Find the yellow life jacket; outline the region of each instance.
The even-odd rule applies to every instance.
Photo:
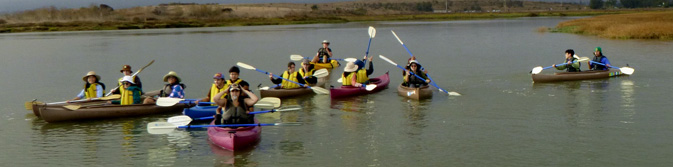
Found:
[[[210,93],[210,102],[214,102],[213,103],[212,105],[216,105],[214,100],[217,98],[215,96],[219,93],[223,91],[227,88],[226,85],[221,88],[217,88],[217,86],[218,85],[214,84],[211,86]],[[224,98],[224,95],[220,97],[220,98]]]
[[[120,99],[120,104],[123,105],[130,105],[134,103],[133,96],[133,92],[129,90],[124,89],[120,89],[121,98]],[[119,88],[123,88],[123,85],[122,87]]]
[[[299,74],[303,77],[312,76],[315,71],[315,69],[312,69],[307,72],[304,72],[304,68],[302,68],[299,70]]]
[[[100,84],[96,83],[94,83],[90,85],[89,88],[85,88],[85,98],[98,98],[97,95],[97,86]],[[102,93],[103,95],[105,94],[105,90],[101,90],[104,92]]]
[[[345,86],[354,86],[351,84],[353,76],[357,73],[353,72],[351,72],[348,76],[344,76],[342,73],[342,85]]]
[[[363,67],[363,69],[361,69],[357,71],[357,75],[356,82],[360,83],[364,83],[370,80],[369,79],[366,71]]]
[[[297,88],[301,87],[297,84],[284,80],[283,80],[281,84],[282,88],[285,89],[289,89]],[[285,71],[282,76],[282,77],[295,82],[298,82],[298,80],[296,79],[298,72],[294,72],[291,74],[290,75],[288,71]]]
[[[226,82],[223,88],[224,89],[228,88],[231,84],[235,83],[236,84],[241,84],[239,83],[243,81],[243,80],[239,78],[237,80],[232,83],[231,80],[226,80]],[[222,97],[226,96],[227,94],[226,92]],[[211,96],[211,102],[213,99],[211,94]]]

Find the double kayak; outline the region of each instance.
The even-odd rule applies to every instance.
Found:
[[[377,92],[387,88],[390,81],[388,72],[386,72],[386,73],[378,77],[369,79],[370,83],[368,84],[374,84],[378,86],[371,91],[367,91],[364,87],[342,86],[339,88],[334,88],[330,89],[330,94],[331,98],[340,98],[359,95],[369,94]]]
[[[116,105],[104,105],[82,106],[76,110],[72,110],[62,106],[45,106],[40,109],[40,115],[42,119],[48,122],[75,121],[73,120],[89,120],[109,118],[117,118],[137,116],[154,114],[158,114],[178,112],[184,108],[191,107],[191,105],[182,103],[179,103],[173,106],[164,107],[153,104]]]
[[[232,128],[224,127],[208,127],[207,131],[210,141],[214,144],[222,148],[233,151],[238,150],[249,148],[259,142],[261,138],[261,126],[251,126],[247,127]],[[255,124],[259,124],[259,120],[255,119]],[[209,124],[214,125],[214,121]]]
[[[73,103],[64,103],[58,102],[59,104],[40,103],[40,102],[33,101],[32,104],[32,108],[33,114],[37,116],[37,117],[41,117],[40,111],[48,106],[52,107],[59,106],[75,105],[84,106],[102,105],[107,103],[107,101],[112,100],[118,100],[118,98],[116,99],[100,100],[96,100],[84,101]],[[147,97],[151,97],[155,96],[159,94],[160,90],[157,90],[153,91],[147,92],[141,96],[143,99]]]
[[[573,72],[561,72],[553,74],[532,74],[532,80],[536,83],[545,83],[552,82],[571,81],[582,80],[599,79],[608,78],[623,75],[624,73],[617,69],[612,69],[608,70],[602,71],[597,71],[589,70],[591,71]]]
[[[328,63],[310,63],[314,65],[315,70],[324,69],[331,69],[336,68],[340,66],[340,63],[336,60],[332,60]]]
[[[407,87],[403,86],[400,84],[398,87],[398,94],[401,96],[416,100],[419,100],[431,98],[433,94],[433,92],[430,88],[429,86],[425,86],[418,88]]]

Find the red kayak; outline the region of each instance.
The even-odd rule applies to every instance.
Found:
[[[224,127],[210,127],[207,129],[209,138],[212,142],[214,144],[222,148],[233,151],[245,149],[250,147],[254,145],[260,141],[261,137],[261,126],[251,126],[249,127],[242,127],[235,129]],[[255,124],[259,124],[259,120],[255,119]],[[210,123],[213,125],[214,121]]]
[[[367,91],[364,87],[342,86],[339,88],[334,88],[330,89],[330,94],[331,98],[339,98],[360,95],[369,94],[377,92],[387,88],[390,81],[388,72],[386,72],[386,73],[378,77],[369,79],[371,85],[376,83],[377,87],[371,91]]]

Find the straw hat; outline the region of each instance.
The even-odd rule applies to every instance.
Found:
[[[410,60],[408,64],[409,66],[413,63],[418,64],[416,65],[420,66],[419,62],[415,60]]]
[[[122,74],[124,71],[128,71],[132,73],[134,72],[131,70],[131,66],[129,65],[124,65],[120,71]]]
[[[101,79],[102,78],[93,71],[89,71],[82,79],[83,79],[83,81],[87,82],[87,80],[88,76],[92,76],[92,75],[96,77],[99,82]]]
[[[225,79],[222,73],[216,73],[213,77],[213,79]]]
[[[181,81],[180,77],[178,77],[176,72],[172,71],[171,71],[163,77],[163,81],[165,82],[169,82],[167,81],[169,76],[172,76],[176,78],[177,80],[177,82],[181,82]]]
[[[356,65],[354,65],[356,64],[352,62],[348,62],[344,69],[345,72],[353,72],[357,70],[358,66]]]
[[[324,43],[329,44],[331,43],[327,40],[323,40],[323,42],[321,43],[326,44]]]
[[[133,78],[130,76],[125,76],[123,77],[121,82],[123,83],[124,82],[130,82],[128,83],[136,84],[133,82]]]

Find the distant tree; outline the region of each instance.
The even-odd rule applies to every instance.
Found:
[[[433,11],[432,4],[431,2],[421,2],[416,4],[416,9],[419,11],[425,11],[429,12]]]
[[[612,8],[617,7],[618,1],[619,0],[606,0],[605,3],[605,7]]]
[[[641,0],[620,0],[621,4],[626,8],[636,8],[641,7]]]
[[[318,6],[314,4],[315,5],[311,6],[311,9],[314,10],[318,10]]]
[[[592,9],[599,9],[603,8],[603,0],[590,0],[590,5],[588,6]]]

